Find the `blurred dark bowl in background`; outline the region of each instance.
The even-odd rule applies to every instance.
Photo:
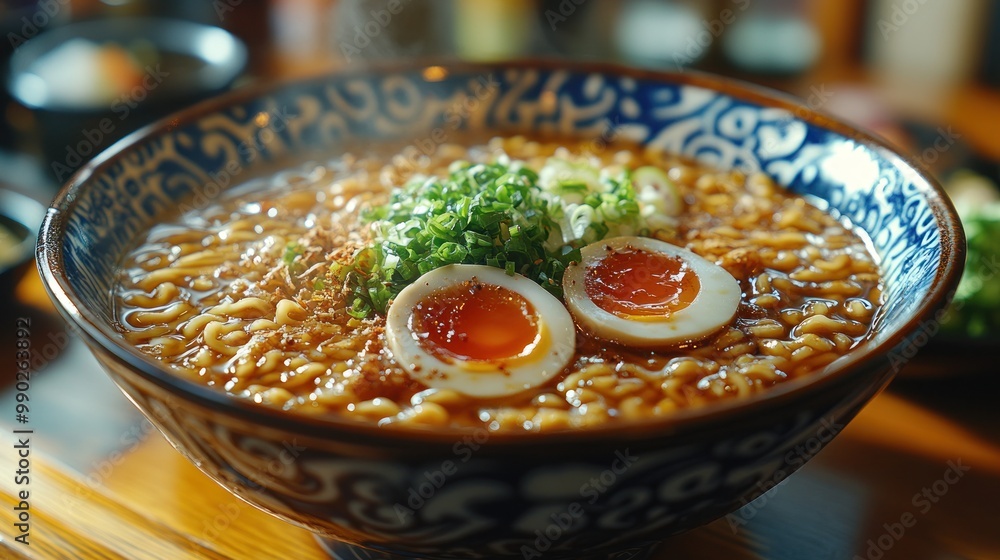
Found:
[[[36,233],[45,215],[45,206],[36,200],[12,190],[0,182],[0,298],[7,299],[16,282],[32,261],[35,247]]]
[[[242,74],[247,64],[247,50],[242,41],[219,27],[173,19],[119,17],[72,23],[41,34],[21,46],[10,59],[7,83],[10,95],[33,113],[36,122],[31,131],[39,136],[24,141],[39,144],[48,173],[60,183],[85,162],[124,135],[178,109],[225,90]]]

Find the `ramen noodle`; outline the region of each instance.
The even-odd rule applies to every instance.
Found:
[[[472,147],[444,144],[429,157],[410,146],[393,155],[344,155],[325,165],[306,166],[231,192],[226,198],[155,226],[125,260],[114,295],[122,336],[177,375],[240,398],[306,415],[329,415],[380,424],[483,427],[493,431],[546,431],[660,417],[726,400],[744,398],[789,380],[813,374],[849,351],[869,334],[883,296],[878,266],[864,239],[848,224],[801,197],[785,191],[764,174],[706,168],[676,156],[625,144],[603,148],[577,141],[541,141],[509,136]],[[384,312],[352,313],[350,295],[332,273],[372,244],[375,229],[362,217],[365,209],[384,207],[395,189],[416,177],[445,177],[456,162],[519,161],[529,170],[541,171],[554,159],[599,170],[603,176],[648,167],[662,169],[682,205],[669,220],[648,219],[658,226],[638,233],[700,255],[738,282],[733,317],[704,338],[652,348],[611,341],[578,325],[568,336],[575,339],[567,364],[544,382],[520,392],[487,397],[426,381],[393,353]]]

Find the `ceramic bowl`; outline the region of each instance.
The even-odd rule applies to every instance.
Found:
[[[36,243],[36,232],[42,221],[45,211],[45,206],[37,200],[14,190],[0,183],[0,226],[6,233],[1,239],[7,245],[0,247],[0,297],[8,298],[21,273],[27,270],[33,255],[33,249]]]
[[[40,234],[39,267],[54,300],[122,390],[176,448],[215,481],[249,503],[318,534],[339,558],[575,558],[639,557],[663,538],[722,517],[787,477],[826,445],[917,351],[960,274],[965,240],[953,209],[932,179],[879,141],[780,94],[708,75],[648,72],[608,66],[524,62],[499,65],[392,68],[338,74],[212,100],[126,138],[79,171],[54,202]],[[115,329],[110,294],[119,261],[149,227],[232,186],[310,158],[328,158],[348,145],[404,140],[420,147],[463,127],[491,134],[556,134],[605,141],[609,133],[725,168],[764,170],[785,186],[861,227],[881,261],[887,301],[870,339],[824,369],[758,395],[660,419],[544,434],[491,434],[481,430],[381,428],[342,419],[299,416],[241,401],[175,376],[126,343]]]
[[[62,183],[85,161],[128,133],[182,108],[225,91],[243,72],[248,61],[247,47],[236,37],[219,27],[168,18],[118,17],[74,22],[40,34],[28,41],[11,57],[7,85],[13,98],[33,113],[36,125],[23,141],[30,142],[33,134],[40,133],[40,145],[51,176]],[[111,44],[122,52],[142,52],[147,59],[141,62],[141,75],[131,87],[121,86],[110,100],[107,95],[95,95],[90,87],[66,88],[65,75],[72,75],[93,58],[98,48],[107,49]],[[51,59],[57,52],[62,62],[56,74]],[[75,45],[68,53],[67,45]]]

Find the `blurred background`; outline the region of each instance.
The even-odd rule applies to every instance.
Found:
[[[1000,338],[1000,203],[996,185],[1000,176],[1000,3],[972,0],[176,0],[2,0],[0,12],[0,314],[11,318],[0,325],[0,364],[13,363],[15,317],[31,317],[34,348],[32,392],[36,447],[85,478],[89,487],[114,494],[116,481],[134,468],[136,481],[146,481],[151,463],[165,481],[202,480],[185,461],[158,452],[159,438],[143,443],[151,428],[119,393],[54,312],[32,266],[33,237],[48,202],[73,172],[117,139],[176,110],[225,91],[344,68],[417,59],[482,61],[530,57],[602,61],[680,72],[707,71],[751,81],[796,95],[812,108],[834,114],[888,139],[912,162],[936,175],[952,194],[969,233],[970,257],[957,305],[939,334],[851,431],[800,476],[751,527],[754,536],[780,550],[797,550],[811,542],[828,557],[848,557],[864,549],[866,537],[880,535],[883,518],[935,475],[941,463],[913,451],[978,458],[1000,465],[995,396],[1000,388],[995,372]],[[989,558],[972,553],[971,519],[999,523],[996,505],[976,497],[997,479],[984,470],[980,485],[969,483],[952,505],[943,506],[915,537],[893,551],[906,558]],[[0,410],[13,410],[13,380],[5,376],[0,386]],[[814,539],[813,526],[833,527],[831,540]],[[939,531],[961,535],[940,546]],[[711,528],[687,540],[710,540]],[[965,556],[944,553],[957,550],[965,542]],[[864,530],[850,525],[867,518]]]

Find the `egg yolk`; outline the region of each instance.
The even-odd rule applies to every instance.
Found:
[[[434,292],[414,307],[410,328],[420,346],[429,353],[441,358],[456,358],[464,360],[493,361],[508,359],[521,355],[537,341],[539,333],[538,317],[534,307],[520,294],[502,287],[474,282],[466,282]]]
[[[627,247],[620,250],[609,250],[607,255],[594,265],[587,268],[585,279],[585,290],[588,297],[601,309],[623,318],[638,317],[665,316],[687,307],[696,297],[700,289],[700,280],[683,259],[669,255]]]

